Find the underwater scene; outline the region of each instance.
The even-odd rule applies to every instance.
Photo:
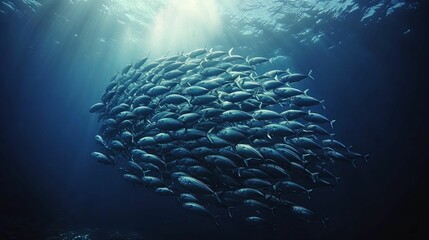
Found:
[[[427,2],[414,0],[254,0],[13,0],[0,2],[0,33],[2,126],[0,160],[0,239],[86,240],[247,239],[426,239],[429,209],[427,162],[429,86],[427,76],[429,18]]]

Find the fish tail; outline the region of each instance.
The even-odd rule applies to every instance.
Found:
[[[307,89],[303,91],[304,95],[308,96],[308,94],[307,94],[309,90],[310,89]]]
[[[311,173],[311,177],[314,183],[315,182],[319,179],[319,173],[317,172],[315,173]]]
[[[312,193],[313,189],[308,189],[310,190],[306,190],[307,192],[308,199],[310,199],[310,194]]]
[[[321,221],[324,227],[327,228],[328,228],[327,223],[330,219],[328,218],[324,218],[322,219],[321,220]]]
[[[238,78],[234,80],[234,82],[240,90],[245,91],[242,87],[241,85],[244,81],[244,79],[243,81],[239,75]]]
[[[371,155],[370,154],[366,154],[364,157],[365,162],[367,163],[369,158]]]
[[[352,161],[351,159],[352,166],[355,168],[357,168],[356,164],[356,160],[354,158]]]
[[[333,131],[333,126],[336,121],[335,118],[334,120],[330,121],[330,124]]]
[[[211,136],[210,137],[210,133],[207,133],[206,135],[207,139],[211,142],[210,143],[214,144],[214,142]]]
[[[232,218],[232,211],[230,211],[234,208],[232,207],[228,207],[227,209],[229,217]]]
[[[222,204],[222,202],[218,195],[219,194],[215,192],[214,194],[220,204]]]
[[[324,105],[325,100],[322,100],[318,102],[321,104],[322,108],[326,110],[326,107]]]
[[[232,46],[228,52],[228,54],[231,58],[232,54],[233,48]]]
[[[313,70],[310,70],[308,74],[307,75],[310,79],[315,80],[313,76],[312,75]]]
[[[217,215],[213,216],[213,217],[215,221],[215,223],[218,227],[219,226],[218,217],[219,219],[220,215]]]
[[[238,168],[237,171],[238,176],[241,177],[241,169],[243,168]],[[245,160],[246,166],[247,164]]]
[[[335,177],[335,180],[338,185],[339,181],[342,177]]]
[[[243,160],[247,168],[248,167],[249,167],[248,161],[252,160],[250,159],[252,158],[247,158]],[[239,175],[241,178],[240,174],[240,170],[239,173]]]

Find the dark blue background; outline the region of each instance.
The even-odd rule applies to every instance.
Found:
[[[43,41],[34,37],[44,35],[44,28],[34,28],[32,32],[25,32],[18,23],[2,18],[0,33],[0,101],[1,105],[0,198],[0,239],[8,238],[13,231],[20,239],[42,239],[70,229],[97,228],[140,232],[148,239],[320,239],[386,239],[392,237],[411,239],[423,239],[427,234],[424,228],[428,225],[428,199],[426,195],[428,179],[428,89],[428,17],[426,5],[422,5],[411,13],[403,13],[370,26],[343,25],[334,27],[348,33],[353,32],[353,37],[341,35],[342,31],[337,31],[337,38],[345,39],[341,45],[331,51],[312,45],[293,50],[289,53],[299,69],[313,69],[317,77],[316,81],[305,83],[313,95],[326,101],[326,115],[337,120],[335,131],[338,138],[358,151],[372,154],[369,164],[359,164],[357,169],[341,165],[336,172],[344,177],[336,191],[315,193],[309,205],[331,219],[328,229],[287,216],[278,222],[276,233],[269,229],[254,229],[239,222],[227,220],[218,228],[208,220],[192,216],[180,207],[177,200],[159,197],[152,193],[129,185],[111,168],[97,165],[88,154],[97,148],[93,139],[98,129],[95,118],[89,114],[88,107],[99,99],[108,78],[95,80],[89,77],[91,71],[106,72],[107,77],[114,72],[107,66],[92,66],[90,60],[82,59],[81,67],[70,69],[69,58],[79,46],[71,41],[65,51],[57,51],[55,61],[43,61],[44,50],[36,49]],[[272,42],[270,36],[261,36],[264,43],[253,51],[260,53]],[[402,25],[412,25],[412,32],[406,35],[397,34],[397,28]]]

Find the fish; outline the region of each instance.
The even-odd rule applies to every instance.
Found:
[[[257,200],[251,199],[247,199],[243,201],[243,204],[250,207],[254,208],[267,210],[271,211],[273,216],[275,215],[274,211],[275,207],[272,207]]]
[[[316,221],[320,221],[326,228],[326,221],[329,219],[325,218],[321,218],[317,216],[314,212],[304,207],[300,206],[292,206],[291,208],[291,212],[299,217],[304,220],[308,222]]]
[[[245,199],[255,199],[260,198],[264,199],[265,197],[265,195],[260,191],[256,189],[252,188],[241,188],[234,191],[234,193],[238,196]]]
[[[229,122],[238,122],[252,119],[253,118],[250,114],[240,110],[228,110],[226,111],[221,113],[220,117],[226,121]]]
[[[314,190],[312,189],[307,189],[299,184],[292,181],[280,181],[273,185],[274,190],[277,191],[283,191],[298,192],[305,193],[309,196],[307,197],[310,198],[310,193]]]
[[[90,107],[89,111],[90,113],[94,113],[102,111],[105,107],[105,104],[103,103],[98,103],[94,104],[94,105]]]
[[[142,182],[140,178],[132,174],[124,174],[123,177],[125,180],[130,182],[134,184],[142,184]]]
[[[234,219],[239,218],[250,224],[276,226],[263,214],[253,217],[254,211],[268,211],[274,215],[274,209],[279,209],[276,214],[283,214],[285,209],[307,221],[324,221],[317,213],[306,208],[298,195],[295,203],[284,199],[291,193],[297,193],[309,197],[311,193],[323,187],[335,188],[339,183],[340,177],[333,175],[337,161],[354,166],[358,160],[367,160],[370,155],[358,153],[335,137],[333,125],[335,121],[325,116],[324,112],[315,112],[314,108],[325,108],[324,101],[310,96],[309,89],[302,89],[298,83],[307,79],[314,79],[311,71],[307,73],[292,72],[287,68],[273,69],[272,61],[278,57],[252,56],[232,54],[233,48],[228,51],[199,48],[189,52],[163,56],[153,61],[148,55],[140,58],[133,64],[127,65],[111,77],[98,101],[89,108],[89,112],[97,115],[100,127],[95,138],[97,150],[90,154],[95,161],[118,169],[123,179],[135,186],[141,186],[162,196],[176,197],[184,208],[194,213],[214,219],[217,225],[219,218],[211,212],[224,212]],[[247,206],[243,215],[232,215],[231,210],[241,205]]]
[[[155,188],[166,187],[166,184],[159,178],[151,176],[143,176],[141,179],[144,185],[148,186],[149,187]]]
[[[174,193],[170,188],[166,187],[160,187],[155,189],[155,193],[156,193],[163,196],[173,196],[174,194]]]
[[[184,202],[199,202],[199,200],[195,195],[188,193],[183,193],[179,195],[179,201]]]
[[[195,178],[188,176],[181,176],[177,178],[177,180],[182,186],[190,191],[193,191],[197,193],[210,194],[211,194],[215,195],[219,202],[221,203],[221,201],[217,194],[207,185],[201,181]]]
[[[219,224],[217,221],[217,216],[212,215],[205,207],[198,203],[192,202],[186,202],[182,204],[182,207],[195,213],[202,216],[207,216],[213,218],[215,221],[216,225],[220,225]]]
[[[263,218],[256,216],[248,216],[250,217],[246,217],[245,221],[250,224],[255,225],[265,225],[272,226],[275,231],[276,229],[275,224],[274,224]]]
[[[100,163],[110,165],[114,165],[115,163],[115,162],[112,158],[108,157],[102,153],[98,152],[93,152],[92,151],[91,156],[94,158]]]

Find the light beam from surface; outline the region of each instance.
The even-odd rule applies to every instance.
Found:
[[[206,46],[210,46],[211,41],[222,33],[222,25],[220,13],[215,0],[169,0],[158,12],[154,19],[148,32],[147,39],[148,47],[154,56],[158,56],[165,55],[167,52],[174,53],[185,51]]]

